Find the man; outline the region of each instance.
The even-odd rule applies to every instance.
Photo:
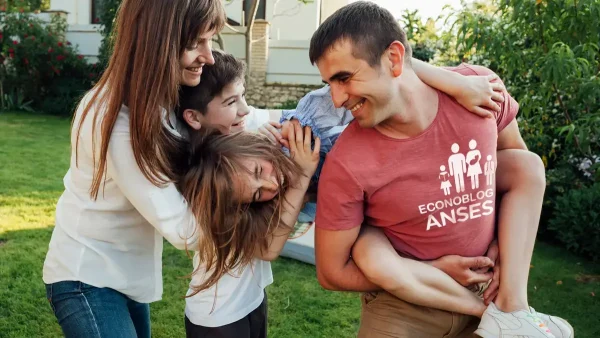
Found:
[[[519,106],[506,92],[501,111],[492,119],[481,119],[471,114],[448,96],[426,85],[415,75],[410,62],[411,50],[404,33],[389,12],[371,3],[357,2],[340,9],[326,20],[313,35],[310,48],[311,62],[317,66],[324,81],[330,85],[333,105],[350,110],[355,119],[345,130],[328,156],[319,185],[315,243],[317,274],[320,282],[326,289],[371,292],[363,295],[363,309],[359,337],[469,337],[479,324],[477,334],[484,337],[572,337],[572,328],[562,319],[537,313],[527,305],[527,281],[543,193],[544,171],[538,157],[528,163],[529,170],[522,180],[502,175],[502,167],[495,172],[497,189],[510,192],[503,197],[498,230],[502,275],[496,260],[494,278],[484,296],[489,307],[462,287],[482,280],[487,263],[483,256],[495,249],[496,187],[484,183],[485,162],[506,163],[507,172],[520,165],[509,154],[501,158],[496,152],[503,149],[526,149],[515,119]],[[536,181],[536,199],[524,199],[514,182]],[[492,72],[484,68],[463,65],[453,70],[465,75],[485,75]],[[382,234],[371,228],[366,229],[357,243],[363,221],[382,230],[394,249],[381,242]],[[400,256],[385,270],[390,253],[395,250]],[[384,288],[399,298],[377,290]]]

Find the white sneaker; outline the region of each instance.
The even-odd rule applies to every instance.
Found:
[[[549,315],[537,312],[530,306],[530,311],[542,320],[549,328],[553,335],[557,338],[574,338],[574,330],[572,326],[564,319],[559,317]]]
[[[534,312],[523,310],[507,313],[499,310],[494,303],[490,303],[483,315],[478,328],[474,333],[481,337],[486,338],[556,338],[541,318]]]

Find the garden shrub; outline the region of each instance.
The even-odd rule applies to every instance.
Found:
[[[2,12],[0,16],[0,40],[2,48],[0,52],[0,72],[2,96],[2,109],[15,109],[7,104],[18,98],[30,102],[33,109],[42,111],[49,114],[70,115],[73,111],[74,105],[85,92],[91,88],[98,75],[97,66],[86,62],[83,56],[78,54],[76,48],[65,39],[66,23],[64,19],[57,15],[53,15],[51,21],[47,23],[29,13],[12,12]]]
[[[600,183],[595,184],[581,189],[575,189],[569,190],[566,194],[557,197],[555,203],[555,209],[552,217],[548,222],[548,231],[554,234],[554,237],[565,245],[568,249],[591,258],[595,261],[600,261],[600,210],[599,206],[600,198]]]
[[[586,208],[569,207],[578,212],[569,212],[570,217],[564,218],[560,214],[567,211],[567,204],[593,196],[598,204],[599,196],[590,190],[600,182],[600,165],[596,160],[600,153],[600,2],[592,0],[558,0],[554,1],[536,0],[489,0],[466,5],[451,16],[452,28],[444,34],[454,38],[456,61],[465,61],[486,66],[497,72],[503,79],[510,92],[520,104],[519,122],[522,134],[530,149],[540,155],[546,165],[548,188],[545,196],[543,217],[558,230],[557,219],[567,222],[560,232],[550,232],[571,249],[580,253],[587,252],[587,248],[576,247],[567,239],[566,230],[573,227],[573,236],[578,237],[581,231],[570,225],[587,223],[596,218],[597,207],[587,201]]]

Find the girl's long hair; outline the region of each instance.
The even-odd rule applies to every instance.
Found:
[[[224,135],[215,130],[202,130],[192,134],[190,141],[190,151],[186,159],[182,158],[178,166],[184,168],[181,172],[177,185],[189,204],[198,222],[198,230],[202,234],[198,249],[201,263],[193,274],[202,266],[206,272],[204,280],[200,285],[193,286],[192,296],[216,284],[223,275],[250,264],[258,250],[267,250],[270,239],[277,227],[292,227],[294,224],[283,224],[280,220],[285,201],[284,196],[287,191],[301,174],[301,168],[283,153],[280,146],[273,144],[262,135],[246,132]],[[273,164],[279,191],[274,199],[265,202],[241,203],[236,191],[236,183],[250,173],[243,165],[241,161],[255,158],[265,160]]]
[[[88,114],[93,111],[93,124],[92,135],[96,135],[96,128],[100,127],[99,152],[96,151],[96,137],[92,137],[93,159],[95,167],[90,192],[91,198],[96,199],[106,171],[108,146],[111,135],[122,105],[126,105],[129,110],[129,125],[132,147],[136,162],[144,176],[156,186],[174,178],[174,172],[169,159],[171,154],[180,150],[181,142],[164,126],[165,114],[173,110],[177,103],[179,87],[182,71],[179,60],[186,47],[193,44],[202,34],[213,30],[220,31],[225,23],[225,14],[220,0],[123,0],[116,15],[113,37],[113,51],[107,68],[98,82],[92,90],[90,102],[80,104],[83,110],[78,127],[75,148],[77,160],[81,129]]]

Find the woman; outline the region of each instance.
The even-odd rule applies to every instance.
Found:
[[[117,15],[114,49],[108,67],[94,89],[87,94],[79,104],[72,126],[70,168],[64,179],[65,189],[56,207],[56,224],[44,265],[43,278],[50,303],[66,337],[150,337],[149,303],[162,299],[162,249],[163,237],[180,249],[195,246],[202,237],[196,229],[196,222],[184,199],[171,181],[174,176],[169,157],[181,151],[182,144],[169,115],[177,103],[179,85],[195,86],[199,83],[203,65],[213,63],[209,39],[224,26],[225,16],[220,0],[124,0]]]

